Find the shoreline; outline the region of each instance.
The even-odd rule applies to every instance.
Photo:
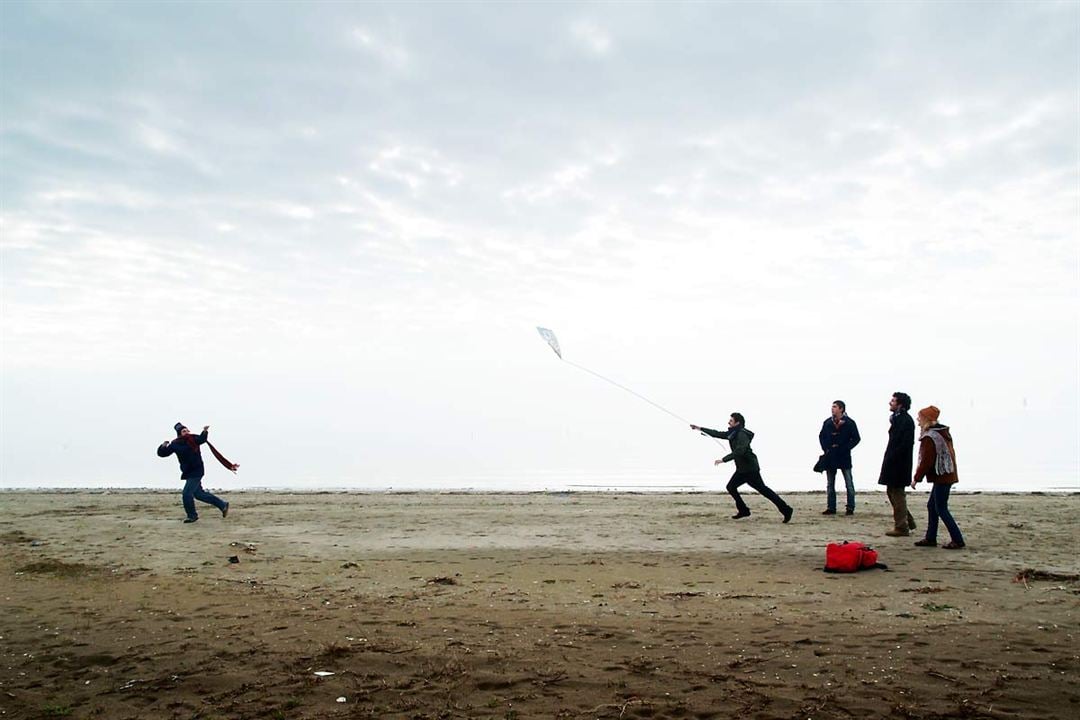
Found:
[[[353,488],[335,487],[313,488],[273,487],[246,486],[222,488],[220,492],[239,495],[260,493],[300,495],[493,495],[584,495],[593,496],[612,495],[671,495],[675,496],[714,495],[728,496],[724,488],[683,490],[661,487],[654,489],[639,488],[621,489],[604,486],[594,490],[582,488],[567,490],[499,490],[464,488],[395,489],[391,488]],[[115,494],[169,494],[181,492],[182,486],[178,484],[172,488],[152,487],[0,487],[0,494]],[[1080,495],[1080,488],[1053,488],[1023,491],[1017,490],[971,489],[956,488],[951,491],[950,496],[972,495],[1019,496]],[[826,495],[823,490],[780,490],[781,495],[802,496]],[[883,485],[870,489],[857,489],[856,498],[867,493],[884,496]],[[908,490],[909,497],[926,494],[924,482],[917,491]],[[749,488],[740,490],[745,495],[757,495]],[[220,486],[207,484],[208,487],[219,488]],[[838,496],[844,496],[842,486]]]

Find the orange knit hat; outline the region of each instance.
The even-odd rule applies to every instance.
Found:
[[[918,411],[918,417],[924,418],[933,423],[937,422],[940,415],[940,410],[935,406],[931,405]]]

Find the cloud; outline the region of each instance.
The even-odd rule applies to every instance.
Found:
[[[204,153],[196,149],[198,141],[190,139],[191,131],[175,120],[165,121],[168,111],[155,100],[143,97],[127,100],[135,117],[130,127],[130,135],[140,147],[165,160],[174,160],[203,174],[210,175],[218,174],[220,170],[215,163],[207,159]],[[161,123],[167,122],[181,127],[166,129]],[[120,118],[113,120],[119,122]]]
[[[367,167],[374,173],[402,183],[414,192],[434,181],[445,187],[451,188],[462,182],[463,174],[451,163],[446,161],[438,151],[428,148],[413,146],[404,146],[395,144],[378,150]]]
[[[91,185],[79,184],[54,186],[35,193],[34,200],[45,205],[63,205],[68,206],[83,205],[96,206],[114,209],[118,208],[131,209],[148,209],[159,204],[159,199],[152,193],[125,185],[113,183],[109,184],[100,183]]]
[[[170,155],[177,155],[181,154],[180,146],[177,140],[161,129],[152,127],[144,123],[136,123],[135,128],[135,137],[147,148],[158,153]]]
[[[380,34],[369,26],[360,25],[352,28],[349,35],[350,40],[353,46],[367,53],[386,67],[399,72],[408,70],[412,63],[412,56],[406,46],[399,41],[392,40],[384,34]]]
[[[315,218],[315,211],[310,207],[304,205],[289,203],[277,203],[275,206],[275,211],[285,217],[296,220],[309,220]]]
[[[570,27],[570,36],[577,46],[593,56],[598,57],[607,57],[613,50],[613,41],[610,33],[592,20],[582,19],[574,22]]]
[[[610,168],[618,164],[623,158],[623,152],[616,147],[610,146],[600,149],[586,148],[577,159],[563,161],[544,175],[540,180],[523,184],[504,190],[501,195],[505,200],[514,201],[520,200],[532,204],[548,201],[569,195],[587,197],[589,193],[586,187],[588,181],[596,171]]]

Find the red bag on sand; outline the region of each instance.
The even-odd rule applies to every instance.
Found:
[[[852,573],[862,569],[880,568],[887,569],[886,565],[878,562],[878,555],[877,551],[861,542],[852,542],[846,541],[842,543],[828,543],[826,550],[826,563],[824,568],[826,572],[847,573]]]

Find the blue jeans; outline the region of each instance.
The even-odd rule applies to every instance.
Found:
[[[846,510],[850,511],[854,511],[855,507],[855,493],[852,472],[850,468],[841,469],[844,478],[846,490]],[[836,511],[836,469],[831,469],[826,471],[827,481],[827,509],[834,512]]]
[[[939,518],[946,527],[953,542],[959,545],[965,544],[962,534],[948,508],[948,500],[951,489],[951,484],[935,484],[932,487],[927,505],[928,511],[928,521],[926,535],[926,539],[932,542],[936,542]]]
[[[224,510],[226,503],[222,500],[202,488],[202,476],[199,476],[186,479],[182,495],[184,511],[189,519],[197,519],[198,515],[194,501],[196,499],[215,506],[219,510]]]

